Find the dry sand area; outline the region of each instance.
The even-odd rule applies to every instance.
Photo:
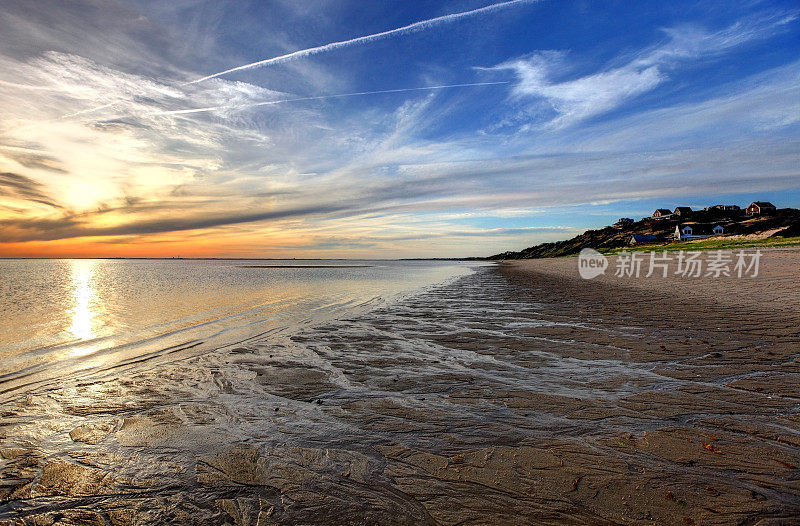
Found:
[[[0,437],[0,522],[28,524],[147,524],[163,522],[254,525],[300,524],[797,524],[800,516],[800,250],[765,250],[759,277],[748,279],[614,278],[579,279],[576,258],[503,263],[373,312],[302,331],[284,339],[231,348],[164,366],[133,371],[123,377],[81,382],[69,381],[5,402]]]

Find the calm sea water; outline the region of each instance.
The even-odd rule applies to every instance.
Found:
[[[456,262],[197,260],[0,260],[0,392],[9,394],[27,385],[37,385],[66,375],[106,372],[140,363],[154,363],[254,339],[267,339],[270,334],[367,308],[465,274],[477,264]]]

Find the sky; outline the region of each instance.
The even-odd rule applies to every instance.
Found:
[[[624,217],[650,216],[654,209],[770,200],[779,207],[800,207],[800,7],[793,1],[644,1],[326,0],[224,1],[0,0],[0,257],[154,257],[377,258],[482,256],[570,237]]]

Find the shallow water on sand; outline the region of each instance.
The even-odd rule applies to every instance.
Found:
[[[315,323],[367,305],[389,301],[394,297],[470,272],[468,264],[452,262],[262,260],[0,260],[0,393],[78,372],[97,372],[143,362],[192,355],[310,323]]]

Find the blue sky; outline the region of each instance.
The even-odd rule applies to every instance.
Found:
[[[0,253],[293,257],[388,257],[484,255],[567,237],[625,216],[642,217],[655,208],[770,199],[778,206],[800,206],[800,10],[795,2],[656,2],[454,1],[434,2],[234,1],[98,2],[4,2],[0,15]]]

